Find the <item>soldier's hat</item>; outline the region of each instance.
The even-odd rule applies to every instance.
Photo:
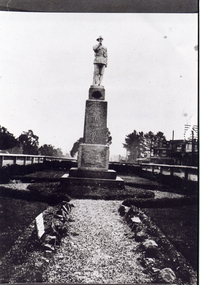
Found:
[[[103,41],[103,38],[104,37],[100,36],[95,40],[99,41],[101,38]]]

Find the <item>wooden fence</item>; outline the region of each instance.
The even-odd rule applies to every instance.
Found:
[[[193,166],[175,165],[159,164],[147,163],[143,163],[140,165],[143,170],[150,171],[153,173],[158,173],[166,175],[177,176],[184,178],[186,181],[189,180],[194,180],[197,181],[198,179],[198,167]],[[193,175],[193,179],[192,178]]]
[[[166,175],[177,176],[184,178],[186,180],[193,180],[198,181],[198,167],[191,166],[175,165],[159,164],[147,163],[143,163],[138,167],[141,167],[143,170],[150,171],[153,173],[158,173]],[[0,168],[4,167],[3,166],[16,164],[21,165],[27,165],[37,163],[42,163],[45,161],[50,161],[54,160],[61,161],[77,161],[74,159],[65,158],[61,157],[57,157],[40,155],[14,154],[0,154]],[[133,164],[127,163],[118,163],[117,164],[127,165],[131,165]],[[193,176],[193,179],[191,179],[191,176]]]
[[[71,159],[69,159],[61,157],[57,157],[40,155],[36,155],[18,154],[0,154],[0,168],[4,167],[3,166],[16,164],[21,165],[27,165],[37,163],[42,163],[45,161],[58,160],[56,161],[70,160],[71,162]]]

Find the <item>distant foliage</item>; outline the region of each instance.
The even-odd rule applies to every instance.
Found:
[[[56,151],[56,156],[59,157],[63,157],[64,156],[61,148],[57,148]]]
[[[153,132],[149,131],[148,133],[144,134],[144,140],[146,152],[149,151],[151,155],[152,154],[154,147],[159,147],[160,143],[166,141],[166,138],[163,132],[160,132],[160,131],[155,134]]]
[[[15,138],[13,134],[12,134],[4,127],[0,127],[0,150],[4,151],[5,149],[8,153],[17,154],[22,154],[39,155],[37,154],[49,156],[63,157],[63,153],[61,148],[55,148],[54,146],[45,144],[39,148],[39,138],[38,136],[34,134],[32,130],[28,130],[26,133],[25,131],[17,138]]]
[[[76,141],[73,146],[70,152],[70,154],[73,158],[78,151],[79,147],[79,145],[83,142],[83,138],[81,137],[82,138],[78,138],[80,139]]]
[[[125,144],[124,142],[123,147],[127,149],[128,153],[128,161],[131,162],[136,162],[136,159],[140,157],[144,157],[145,148],[144,145],[144,133],[142,132],[137,133],[137,132],[135,129],[132,133],[127,135],[125,139]]]
[[[19,145],[19,144],[18,140],[14,137],[14,135],[9,132],[6,128],[2,126],[2,128],[0,125],[0,150],[6,150],[12,148],[13,148]]]
[[[63,157],[63,154],[61,149],[59,148],[56,149],[55,147],[50,144],[46,145],[48,144],[45,144],[38,149],[38,153],[41,155],[50,156]]]
[[[123,148],[127,149],[128,155],[128,161],[136,163],[138,157],[139,158],[143,158],[151,156],[152,153],[154,148],[159,146],[160,142],[166,141],[166,138],[163,132],[158,131],[155,135],[153,132],[149,131],[148,133],[138,132],[135,129],[132,133],[127,135],[125,139],[125,143],[123,143]]]
[[[107,127],[107,139],[106,137],[107,141],[106,143],[108,146],[112,144],[112,138],[111,133]]]
[[[38,154],[39,138],[39,137],[34,134],[32,130],[28,130],[27,132],[23,132],[19,137],[18,139],[22,146],[23,150],[23,154],[29,154],[36,155]]]

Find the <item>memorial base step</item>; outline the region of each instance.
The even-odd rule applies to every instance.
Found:
[[[123,190],[124,188],[124,180],[117,176],[116,179],[107,179],[99,178],[79,177],[70,177],[69,174],[65,174],[61,177],[61,181],[60,186],[61,191],[69,195],[72,194],[73,197],[73,191],[77,191],[77,188],[81,194],[81,191],[85,192],[87,187],[90,190],[95,189],[93,190],[98,189],[100,188],[109,189]]]
[[[71,168],[69,172],[69,177],[76,177],[81,178],[79,177],[86,178],[92,178],[109,179],[116,179],[117,176],[116,171],[112,170],[108,170],[104,171],[100,170],[89,169]]]

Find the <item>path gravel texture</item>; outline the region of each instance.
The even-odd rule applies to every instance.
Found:
[[[128,226],[118,212],[121,201],[89,200],[71,200],[75,207],[72,208],[71,217],[72,220],[69,224],[69,235],[64,238],[60,246],[54,256],[45,273],[45,282],[56,283],[133,283],[146,283],[151,282],[150,276],[142,272],[143,269],[137,259],[140,257],[140,252],[137,251],[137,244],[133,238],[133,234]]]

